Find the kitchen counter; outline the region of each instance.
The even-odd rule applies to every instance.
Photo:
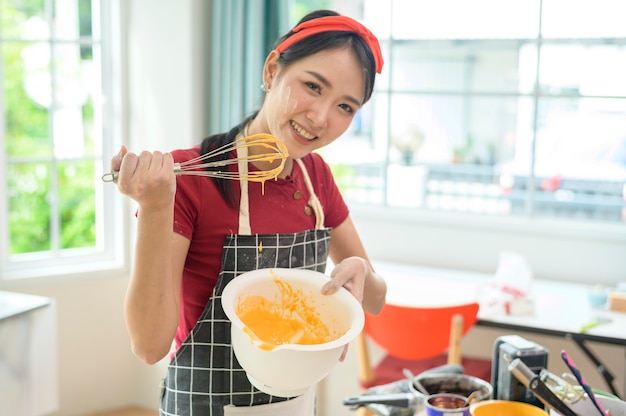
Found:
[[[0,400],[0,415],[23,416],[38,416],[52,413],[58,409],[58,367],[56,325],[56,307],[54,299],[26,294],[0,291],[0,384],[2,392],[2,400]]]
[[[14,316],[50,305],[51,299],[43,297],[25,294],[0,291],[0,321],[10,317]]]

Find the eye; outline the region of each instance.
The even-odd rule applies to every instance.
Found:
[[[320,93],[321,92],[321,88],[317,83],[311,82],[305,82],[305,85],[310,89],[318,93]]]
[[[350,114],[354,113],[354,111],[355,111],[353,107],[347,104],[340,104],[339,107],[345,111]]]

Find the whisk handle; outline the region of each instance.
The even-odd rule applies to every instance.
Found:
[[[119,171],[113,171],[109,172],[102,175],[102,181],[105,182],[109,183],[111,182],[116,183],[119,175]],[[180,163],[174,163],[174,172],[177,176],[181,175],[183,170],[182,169]]]
[[[109,183],[110,182],[116,183],[118,177],[119,171],[111,171],[102,175],[102,181],[105,182]]]

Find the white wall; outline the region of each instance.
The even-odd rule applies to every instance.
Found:
[[[203,115],[197,103],[201,88],[198,70],[201,41],[197,35],[200,16],[198,11],[201,7],[201,1],[145,0],[130,0],[128,4],[128,49],[129,137],[128,141],[133,151],[148,150],[159,150],[166,151],[175,148],[182,148],[197,143]]]
[[[626,281],[626,226],[622,225],[560,223],[535,219],[512,219],[432,213],[415,218],[409,211],[400,209],[389,209],[384,214],[370,208],[354,207],[353,217],[372,258],[381,261],[390,261],[490,273],[495,272],[501,250],[514,251],[524,255],[538,278],[575,281],[581,283],[615,285],[621,281]]]

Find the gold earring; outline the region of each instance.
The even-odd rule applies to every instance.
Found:
[[[263,82],[262,86],[261,84],[261,89],[264,93],[268,93],[270,91],[269,84],[268,82]]]

